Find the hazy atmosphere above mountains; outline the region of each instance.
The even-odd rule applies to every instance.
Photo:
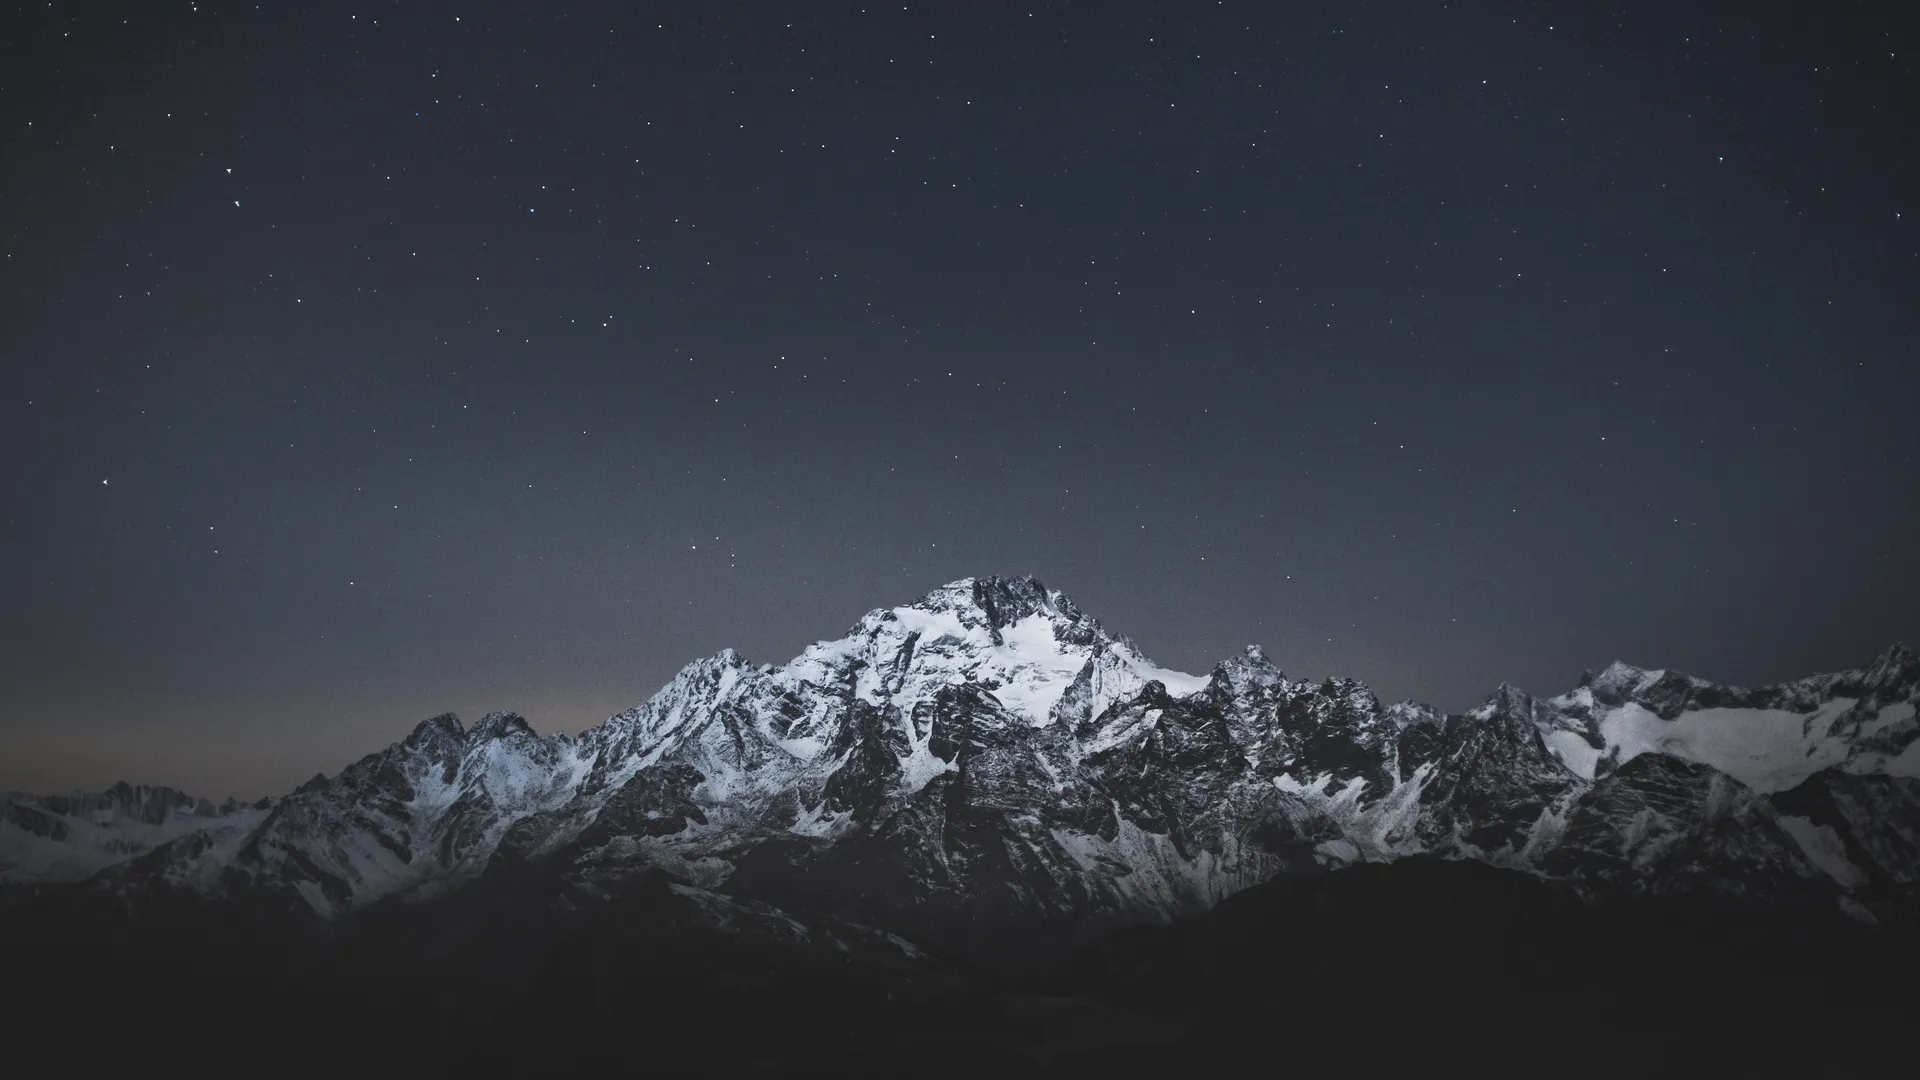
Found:
[[[1920,424],[1920,278],[1912,31],[1840,4],[1830,19],[1790,7],[1164,4],[236,4],[17,4],[0,17],[0,577],[0,792],[163,784],[212,799],[280,794],[403,738],[431,715],[516,710],[542,732],[584,730],[645,701],[688,663],[732,647],[754,664],[783,664],[862,618],[965,576],[1037,574],[1159,665],[1203,677],[1253,643],[1292,678],[1354,677],[1379,694],[1465,712],[1506,681],[1546,698],[1615,660],[1747,686],[1872,665],[1897,640],[1920,645]]]

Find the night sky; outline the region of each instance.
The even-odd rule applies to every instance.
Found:
[[[1466,709],[1504,680],[1549,695],[1615,658],[1751,684],[1863,664],[1896,639],[1920,640],[1920,357],[1914,35],[1866,5],[1171,4],[166,3],[12,4],[0,24],[0,452],[6,524],[0,559],[0,788],[98,788],[122,778],[217,796],[274,793],[382,747],[433,713],[519,709],[541,730],[580,730],[645,699],[683,663],[727,646],[776,664],[859,617],[965,575],[1034,573],[1166,665],[1197,671],[1255,641],[1292,675],[1362,677],[1382,694]]]

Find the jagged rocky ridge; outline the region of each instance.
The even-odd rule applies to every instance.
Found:
[[[249,804],[230,799],[219,805],[166,787],[136,786],[121,782],[102,792],[44,796],[0,792],[0,881],[61,881],[82,879],[180,839],[194,836],[236,838],[263,819],[274,802],[270,798]]]
[[[402,742],[274,801],[214,806],[162,789],[117,788],[99,797],[4,797],[0,873],[11,882],[87,879],[93,888],[127,894],[262,899],[320,917],[468,893],[536,866],[553,884],[547,904],[575,905],[653,873],[713,910],[827,912],[943,949],[987,953],[1019,939],[1010,927],[1058,937],[1113,922],[1169,920],[1273,876],[1420,855],[1473,860],[1570,883],[1742,905],[1812,904],[1866,922],[1911,921],[1920,873],[1920,658],[1897,646],[1864,669],[1749,690],[1616,663],[1562,696],[1542,700],[1504,685],[1482,707],[1455,716],[1412,703],[1385,705],[1353,680],[1291,681],[1255,647],[1198,677],[1162,669],[1037,580],[985,578],[954,582],[907,606],[870,612],[842,638],[814,645],[784,667],[754,666],[730,651],[689,665],[647,703],[579,736],[537,734],[515,714],[492,714],[469,730],[450,714],[424,722]]]

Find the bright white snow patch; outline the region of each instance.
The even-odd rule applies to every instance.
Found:
[[[1130,743],[1137,738],[1144,738],[1153,728],[1163,714],[1163,710],[1156,708],[1147,708],[1137,713],[1123,714],[1097,731],[1080,746],[1082,754],[1088,755],[1105,752]]]
[[[1002,705],[1034,726],[1045,725],[1051,711],[1084,665],[1086,657],[1080,650],[1061,644],[1055,637],[1052,619],[1038,612],[1001,629],[1002,645],[991,647],[979,673],[998,679],[1002,685],[992,692]]]
[[[1203,677],[1157,666],[1137,652],[1118,645],[1111,647],[1114,654],[1121,657],[1141,680],[1160,681],[1172,697],[1178,698],[1190,695],[1206,688],[1210,682],[1210,677]]]
[[[1710,766],[1736,778],[1757,791],[1771,793],[1792,788],[1820,770],[1845,761],[1849,743],[1831,734],[1832,722],[1856,703],[1854,698],[1834,698],[1813,713],[1758,709],[1714,708],[1683,713],[1669,722],[1634,702],[1609,712],[1600,720],[1600,734],[1621,765],[1643,753],[1657,752]]]
[[[1592,746],[1582,734],[1562,728],[1557,728],[1544,733],[1544,740],[1548,748],[1565,766],[1576,774],[1588,780],[1593,778],[1597,762],[1602,755],[1602,751]]]
[[[1332,772],[1322,772],[1304,786],[1289,773],[1282,773],[1274,777],[1273,783],[1280,790],[1289,794],[1323,796],[1327,787],[1333,778]]]
[[[1782,815],[1776,820],[1796,842],[1810,861],[1844,888],[1853,889],[1866,883],[1866,875],[1847,858],[1843,841],[1831,826],[1819,825],[1804,817]]]
[[[1900,702],[1884,706],[1878,712],[1876,718],[1861,725],[1858,734],[1860,738],[1867,738],[1881,731],[1908,721],[1915,716],[1916,708],[1914,702]]]
[[[803,761],[812,761],[825,747],[823,740],[816,736],[808,736],[776,740],[777,744],[788,753]]]
[[[914,793],[919,791],[935,778],[944,773],[959,770],[955,763],[943,760],[932,753],[925,741],[915,745],[911,753],[898,758],[902,770],[901,789],[902,793]]]

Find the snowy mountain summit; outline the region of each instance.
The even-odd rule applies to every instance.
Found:
[[[1562,696],[1538,699],[1507,685],[1464,715],[1410,703],[1384,706],[1359,682],[1290,680],[1254,646],[1199,676],[1163,669],[1038,580],[985,578],[958,580],[904,606],[876,610],[780,667],[752,665],[730,650],[688,665],[649,701],[579,736],[537,734],[517,715],[493,713],[469,730],[450,714],[425,721],[401,742],[273,801],[215,806],[177,796],[3,797],[0,881],[83,880],[119,892],[259,899],[331,919],[383,902],[422,902],[535,880],[548,905],[580,904],[661,872],[704,903],[832,913],[936,946],[990,951],[1011,927],[1050,933],[1192,913],[1272,876],[1423,854],[1480,861],[1595,888],[1703,896],[1734,904],[1814,903],[1865,921],[1910,920],[1920,876],[1920,656],[1896,646],[1864,669],[1749,690],[1616,663]]]

